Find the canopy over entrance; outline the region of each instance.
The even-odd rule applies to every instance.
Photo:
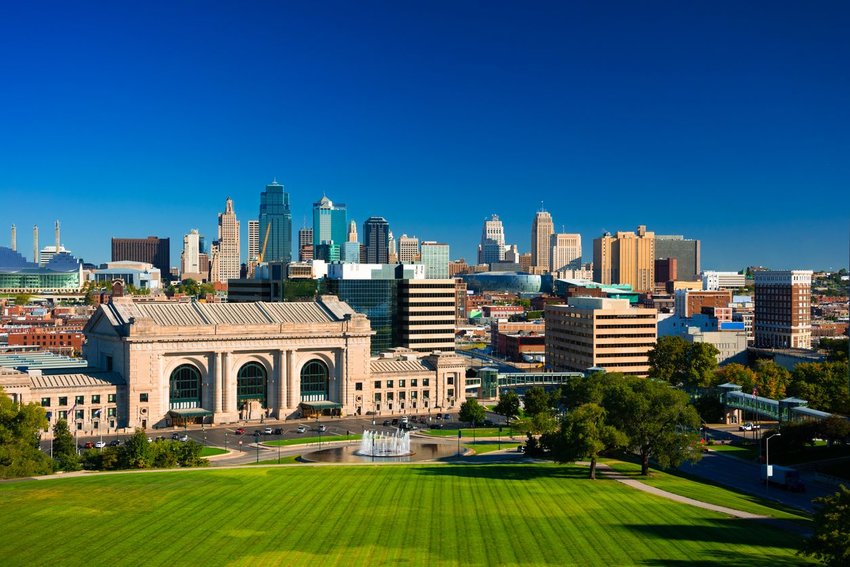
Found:
[[[202,408],[184,408],[180,409],[173,409],[169,410],[168,414],[174,426],[183,426],[189,424],[203,424],[208,416],[213,416],[213,412]]]
[[[307,418],[316,417],[323,415],[328,416],[337,416],[341,415],[342,404],[329,401],[311,401],[307,402],[301,402],[300,406],[303,416]]]

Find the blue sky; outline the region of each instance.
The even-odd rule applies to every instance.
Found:
[[[822,269],[847,266],[850,210],[850,5],[846,2],[347,2],[184,2],[12,3],[0,19],[0,244],[8,245],[8,226],[18,224],[18,248],[30,256],[32,224],[40,224],[43,245],[51,242],[53,220],[63,220],[63,244],[88,261],[108,261],[110,236],[170,235],[175,265],[184,233],[196,227],[213,240],[217,215],[230,195],[247,236],[247,220],[257,216],[260,190],[275,176],[291,194],[295,229],[323,193],[346,204],[359,225],[369,215],[385,215],[393,231],[451,243],[453,257],[473,259],[483,219],[493,212],[503,217],[508,240],[529,251],[531,221],[542,200],[558,228],[583,234],[585,259],[592,257],[592,239],[605,231],[632,230],[640,223],[657,232],[702,239],[704,268],[737,269],[747,265]]]

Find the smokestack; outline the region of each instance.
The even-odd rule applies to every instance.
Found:
[[[38,226],[34,224],[33,233],[33,241],[34,263],[37,264],[39,263],[39,251],[38,230]]]
[[[16,226],[12,223],[11,230],[11,249],[16,252]]]
[[[59,254],[60,250],[60,221],[56,219],[55,226],[55,252],[54,256]]]

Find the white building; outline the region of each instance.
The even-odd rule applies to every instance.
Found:
[[[580,270],[582,261],[582,252],[581,235],[576,233],[559,233],[551,235],[550,243],[551,248],[549,272],[558,272],[566,270]]]
[[[184,235],[183,242],[183,250],[181,256],[181,275],[183,279],[191,278],[194,279],[202,279],[195,276],[200,273],[200,237],[197,229],[192,229],[189,234]]]
[[[744,274],[740,274],[736,272],[729,272],[707,271],[701,274],[703,285],[703,290],[708,291],[713,291],[729,289],[737,289],[744,288],[746,284],[746,279]]]

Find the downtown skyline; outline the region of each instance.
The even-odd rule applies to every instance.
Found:
[[[370,216],[385,216],[393,233],[450,243],[452,257],[474,261],[484,219],[495,213],[504,221],[506,242],[530,251],[530,225],[541,203],[552,214],[555,232],[579,232],[586,244],[606,231],[633,230],[641,223],[657,234],[679,234],[702,241],[704,269],[738,270],[748,265],[837,269],[847,265],[850,112],[843,101],[850,98],[849,47],[843,37],[850,11],[842,2],[773,4],[768,15],[755,6],[662,5],[647,9],[623,3],[587,6],[484,4],[395,5],[376,2],[354,7],[342,3],[319,7],[259,3],[245,7],[193,4],[98,7],[97,11],[56,4],[49,11],[13,5],[1,43],[11,88],[0,94],[5,123],[0,139],[0,192],[6,205],[0,214],[0,245],[8,246],[10,224],[18,226],[18,250],[29,252],[32,224],[48,230],[56,218],[62,220],[63,244],[77,256],[96,263],[108,261],[110,237],[171,237],[171,265],[177,265],[183,235],[197,227],[211,242],[224,201],[229,195],[242,226],[242,258],[247,257],[247,221],[259,217],[259,192],[276,177],[291,196],[293,238],[323,194],[348,206],[348,217],[361,224]]]

